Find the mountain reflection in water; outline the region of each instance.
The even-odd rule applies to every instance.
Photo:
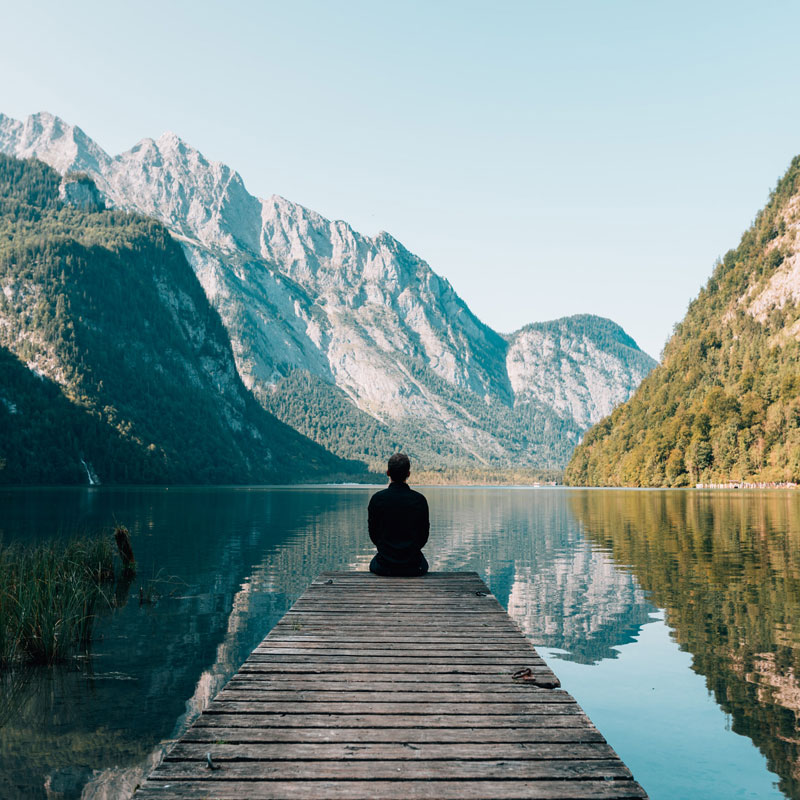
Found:
[[[790,798],[800,797],[800,530],[800,496],[793,492],[624,492],[571,492],[569,504],[589,541],[612,553],[615,562],[631,572],[654,604],[666,610],[666,620],[681,648],[693,654],[692,668],[705,677],[707,686],[722,709],[731,716],[733,730],[750,738],[766,757],[769,768],[780,776],[779,789]]]
[[[132,531],[139,569],[128,603],[103,617],[90,658],[68,667],[7,675],[0,690],[0,796],[4,798],[123,800],[158,760],[169,743],[186,729],[320,570],[366,569],[372,550],[365,531],[366,502],[374,488],[286,488],[0,490],[0,534],[5,542],[110,528],[118,520]],[[618,663],[619,646],[632,643],[657,606],[664,606],[681,645],[695,654],[694,668],[706,676],[720,703],[766,755],[790,797],[796,790],[796,635],[791,622],[797,618],[797,505],[785,495],[765,496],[754,503],[716,494],[560,490],[423,488],[432,509],[432,537],[426,550],[433,570],[477,570],[530,639],[578,665]],[[138,587],[154,579],[165,595],[152,606],[138,606]],[[645,786],[656,798],[659,786]]]

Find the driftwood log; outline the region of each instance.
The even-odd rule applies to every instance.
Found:
[[[134,553],[130,541],[130,534],[126,527],[122,526],[117,526],[114,534],[115,540],[122,563],[123,571],[127,573],[134,573],[136,569]]]

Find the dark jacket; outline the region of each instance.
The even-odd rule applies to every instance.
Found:
[[[405,482],[392,482],[387,489],[378,492],[371,497],[368,508],[368,526],[370,538],[377,548],[379,554],[387,563],[395,565],[410,565],[419,563],[422,548],[428,540],[430,526],[428,505],[425,497],[420,493],[411,489]]]

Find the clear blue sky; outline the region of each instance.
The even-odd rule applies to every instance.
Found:
[[[254,195],[280,194],[369,234],[386,229],[448,278],[481,319],[503,332],[530,322],[586,311],[613,318],[655,357],[711,270],[715,259],[737,242],[800,147],[800,3],[794,2],[443,2],[168,2],[44,2],[3,0],[0,58],[0,111],[18,118],[45,109],[79,125],[112,155],[171,129],[206,154],[237,169]]]

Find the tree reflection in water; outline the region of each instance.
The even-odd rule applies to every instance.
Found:
[[[800,798],[800,516],[800,496],[792,492],[662,492],[598,491],[570,493],[570,506],[590,541],[611,551],[616,562],[633,573],[654,604],[666,610],[666,618],[681,648],[693,654],[693,670],[703,675],[718,704],[731,716],[733,731],[748,736],[766,757],[770,769],[781,777],[780,788],[788,797]]]

